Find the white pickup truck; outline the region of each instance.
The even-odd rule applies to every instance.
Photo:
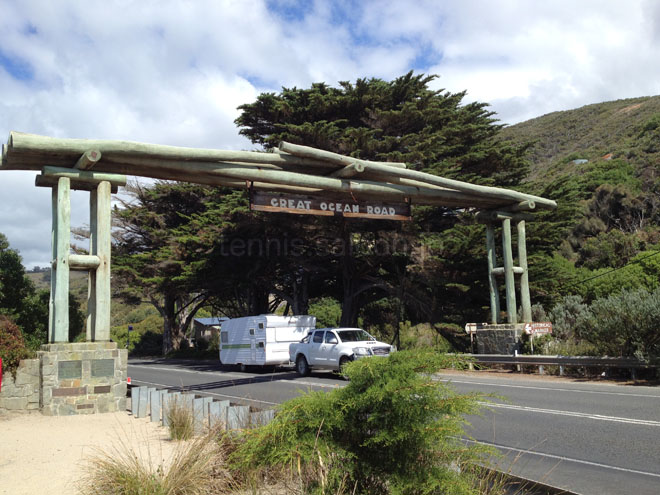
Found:
[[[364,330],[357,328],[325,328],[310,331],[300,342],[289,344],[289,353],[290,361],[294,363],[298,374],[302,376],[308,375],[311,368],[335,370],[339,371],[344,364],[357,358],[372,356],[387,356],[394,348],[388,344],[378,341]]]

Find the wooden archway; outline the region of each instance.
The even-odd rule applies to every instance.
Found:
[[[252,152],[178,147],[123,141],[54,138],[11,131],[7,145],[3,145],[0,170],[40,170],[36,185],[53,188],[53,274],[50,342],[67,342],[68,335],[68,278],[70,268],[90,271],[90,297],[87,339],[93,341],[109,340],[110,316],[109,202],[111,188],[125,183],[125,175],[130,175],[287,194],[309,195],[330,193],[347,201],[375,200],[473,209],[478,212],[477,218],[486,224],[489,282],[491,301],[491,323],[498,323],[500,307],[496,276],[504,275],[508,323],[516,323],[515,275],[519,275],[523,321],[531,321],[531,314],[525,241],[525,222],[531,219],[533,210],[557,208],[554,201],[508,189],[471,184],[409,169],[405,163],[365,161],[295,144],[282,143],[276,152]],[[92,240],[90,256],[69,255],[68,193],[70,189],[91,190]],[[511,221],[516,224],[518,236],[518,266],[514,266],[511,235]],[[501,221],[502,266],[497,266],[495,231]]]

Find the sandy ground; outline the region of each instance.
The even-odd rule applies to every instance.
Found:
[[[86,461],[98,454],[99,450],[110,453],[115,448],[121,448],[122,442],[144,459],[149,459],[156,465],[166,462],[171,457],[175,443],[168,439],[168,431],[147,419],[135,419],[127,412],[57,417],[48,417],[37,412],[0,415],[0,495],[73,494],[78,493],[76,484],[84,474]]]

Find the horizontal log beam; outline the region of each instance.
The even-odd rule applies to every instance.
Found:
[[[556,204],[554,201],[508,189],[502,189],[489,186],[477,185],[413,170],[395,168],[385,164],[373,163],[367,163],[365,166],[365,172],[372,172],[384,177],[393,177],[410,179],[419,181],[427,184],[431,184],[487,198],[499,199],[509,201],[517,204],[523,201],[533,201],[536,206],[547,208],[556,208]]]
[[[37,175],[35,178],[35,186],[40,187],[45,187],[52,188],[58,186],[58,177],[50,176]],[[70,185],[70,190],[92,191],[97,189],[97,184],[75,180],[71,180]],[[111,190],[112,194],[116,194],[118,191],[118,186],[111,186]]]
[[[371,164],[380,164],[381,162],[374,162],[355,158],[335,153],[306,146],[289,143],[283,141],[279,145],[279,150],[295,156],[324,161],[338,165],[347,166],[354,163]],[[406,169],[406,164],[399,162],[382,162],[391,167]]]
[[[66,177],[73,180],[95,184],[102,182],[108,182],[113,186],[125,186],[127,180],[125,175],[92,171],[88,171],[55,167],[47,166],[43,168],[42,175],[60,178],[58,177]]]
[[[42,155],[69,156],[71,167],[81,155],[89,150],[99,150],[104,157],[123,156],[129,156],[178,160],[217,161],[226,161],[248,163],[267,163],[298,166],[328,168],[328,161],[323,161],[306,159],[282,153],[256,152],[180,147],[128,141],[102,140],[70,139],[55,138],[12,131],[8,141],[7,161],[3,158],[3,167],[6,162],[10,164],[15,155],[30,155],[44,159]]]
[[[320,150],[283,143],[283,149],[275,153],[229,151],[188,148],[121,141],[62,139],[12,132],[7,146],[3,147],[2,169],[41,170],[44,165],[62,165],[70,174],[81,156],[91,150],[99,152],[102,156],[97,162],[92,173],[124,174],[183,181],[228,187],[247,187],[246,180],[263,190],[290,192],[327,192],[345,195],[358,195],[384,201],[411,200],[416,203],[464,208],[476,208],[509,212],[519,208],[522,212],[531,206],[550,208],[555,206],[553,201],[509,190],[473,185],[407,169],[400,163],[381,163],[355,159]],[[72,186],[78,189],[87,189],[77,175]],[[359,180],[341,176],[353,174],[354,170],[361,175]],[[42,177],[36,183],[49,187],[50,181]],[[299,156],[310,150],[314,150],[311,156]],[[314,168],[314,174],[307,173],[310,165]]]
[[[497,267],[492,269],[491,273],[494,275],[501,276],[505,274],[505,270],[504,267]],[[516,274],[522,274],[526,271],[521,267],[515,266],[513,268],[513,273]]]
[[[95,270],[100,264],[100,257],[93,255],[83,255],[69,254],[69,268],[73,270]]]
[[[531,221],[535,218],[532,214],[526,213],[516,213],[504,211],[481,211],[476,214],[476,218],[479,222],[486,223],[490,223],[490,222],[508,219],[515,222],[522,221]]]

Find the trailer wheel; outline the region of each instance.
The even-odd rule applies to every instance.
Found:
[[[310,373],[310,368],[306,359],[303,355],[299,355],[296,359],[296,369],[297,373],[301,376],[306,376]]]

